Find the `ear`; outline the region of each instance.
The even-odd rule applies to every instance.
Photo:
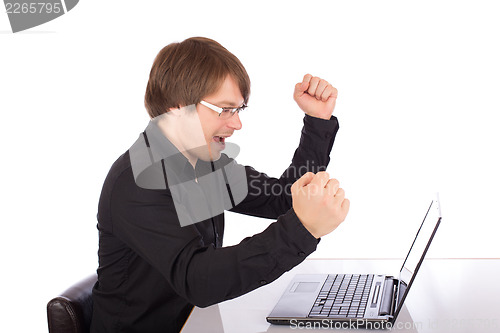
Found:
[[[166,115],[174,117],[179,117],[181,116],[183,112],[182,108],[170,108],[166,114]]]

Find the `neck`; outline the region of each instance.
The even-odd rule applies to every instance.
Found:
[[[193,167],[194,169],[197,162],[198,157],[190,153],[190,149],[183,144],[181,137],[178,132],[179,128],[178,126],[175,126],[175,122],[169,121],[165,117],[158,120],[157,124],[159,128],[163,134],[186,158]]]

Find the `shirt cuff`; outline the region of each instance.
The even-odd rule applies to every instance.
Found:
[[[331,116],[329,120],[313,117],[305,114],[304,119],[304,125],[302,130],[301,143],[304,147],[313,147],[319,151],[323,151],[329,154],[333,146],[336,135],[339,129],[339,125],[338,120],[335,116]]]
[[[297,216],[292,207],[285,214],[280,217],[281,221],[280,221],[284,228],[286,232],[289,236],[293,244],[297,251],[297,255],[304,258],[316,250],[317,245],[319,242],[304,226]]]
[[[324,139],[330,140],[334,137],[337,132],[339,128],[339,123],[337,118],[332,115],[329,120],[313,117],[306,114],[304,117],[304,127],[307,132],[311,132],[316,134],[321,139],[326,140]]]

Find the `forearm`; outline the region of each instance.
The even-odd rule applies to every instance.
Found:
[[[333,117],[329,120],[325,120],[312,117],[306,115],[304,118],[304,125],[302,129],[299,145],[294,154],[290,165],[279,178],[273,178],[257,171],[250,167],[246,167],[248,187],[248,194],[244,201],[235,207],[232,211],[250,215],[268,218],[276,218],[280,215],[285,213],[291,206],[291,197],[290,188],[293,183],[304,174],[308,172],[316,173],[325,170],[330,160],[330,153],[339,127],[337,118]]]
[[[338,132],[339,126],[337,118],[332,116],[329,121],[305,115],[304,120],[304,125],[302,129],[300,141],[299,145],[295,152],[290,165],[280,178],[285,180],[289,183],[293,183],[304,174],[308,172],[316,173],[320,171],[325,171],[330,161],[330,154],[337,131]]]
[[[205,306],[236,297],[274,280],[284,272],[298,264],[316,249],[317,241],[301,223],[292,209],[261,233],[245,239],[238,245],[225,248],[215,248],[211,235],[212,222],[209,220],[181,227],[176,216],[175,210],[167,191],[152,191],[139,189],[137,195],[131,195],[131,191],[122,191],[121,187],[114,192],[115,199],[112,205],[113,227],[109,231],[114,233],[119,240],[158,271],[177,294],[196,305]]]
[[[186,249],[185,258],[179,258],[176,265],[172,267],[172,283],[178,293],[197,306],[204,307],[239,296],[273,281],[284,273],[304,260],[306,256],[314,251],[318,242],[302,225],[292,209],[261,233],[245,239],[238,245],[222,248],[207,247],[195,249]],[[178,265],[184,261],[185,265]]]

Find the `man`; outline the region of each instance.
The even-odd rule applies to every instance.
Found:
[[[250,81],[244,68],[236,57],[213,40],[198,37],[168,45],[158,54],[152,67],[145,97],[145,105],[152,120],[135,144],[114,163],[104,183],[98,210],[99,252],[98,280],[93,291],[94,308],[91,332],[179,332],[194,305],[203,307],[237,297],[272,281],[301,262],[315,250],[320,238],[334,230],[345,218],[350,204],[338,183],[324,172],[338,127],[337,119],[332,115],[338,92],[324,80],[308,75],[295,87],[294,99],[305,114],[301,139],[290,166],[278,180],[247,166],[242,167],[225,154],[226,139],[243,126],[238,115],[248,102],[250,91]],[[223,247],[224,217],[221,209],[229,208],[235,212],[278,220],[261,233],[245,239],[237,246]],[[243,170],[245,191],[241,192],[242,179],[235,170]],[[285,191],[265,191],[278,186]],[[196,212],[197,205],[206,208]],[[214,195],[223,199],[213,201]]]

